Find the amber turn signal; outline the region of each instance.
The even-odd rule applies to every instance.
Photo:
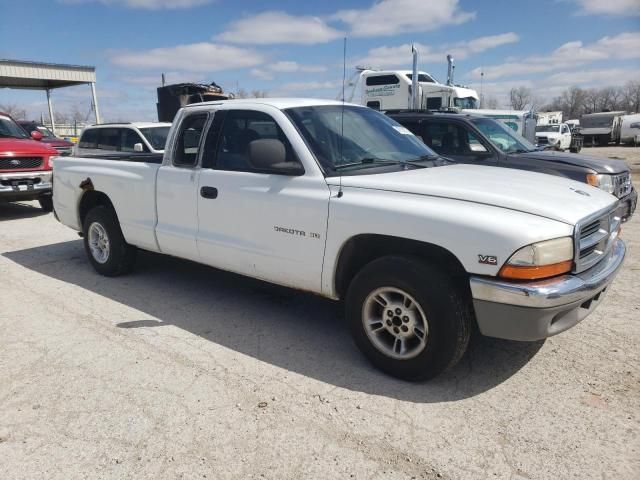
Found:
[[[570,272],[572,267],[572,261],[570,260],[565,261],[553,264],[540,266],[517,266],[506,264],[502,267],[499,273],[499,277],[518,280],[533,280],[547,278]]]

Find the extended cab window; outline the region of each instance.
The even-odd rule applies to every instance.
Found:
[[[264,173],[264,169],[253,164],[250,154],[252,143],[258,140],[270,139],[281,141],[285,148],[286,162],[300,163],[283,131],[272,117],[262,112],[254,111],[231,110],[227,112],[224,121],[219,137],[215,165],[215,169],[250,172]]]
[[[174,154],[174,165],[181,166],[196,166],[200,141],[207,119],[207,114],[193,114],[183,119],[180,129]]]
[[[475,134],[462,126],[454,123],[434,121],[423,122],[422,138],[425,143],[437,152],[443,155],[474,155],[478,153],[487,151]]]
[[[82,135],[78,144],[80,148],[94,149],[97,148],[98,129],[89,129],[84,131]]]
[[[148,147],[147,149],[143,141],[136,131],[132,129],[126,128],[122,129],[121,144],[121,150],[124,152],[134,152],[134,144],[140,143],[143,147],[143,152],[148,152]]]
[[[114,128],[102,128],[96,130],[99,132],[98,139],[98,147],[96,148],[103,150],[116,151],[120,151],[120,129]]]
[[[396,84],[401,83],[399,79],[396,75],[391,74],[387,75],[383,75],[371,76],[367,77],[366,82],[366,86],[376,86],[381,85]]]

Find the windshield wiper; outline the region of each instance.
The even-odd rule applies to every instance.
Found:
[[[371,157],[365,157],[359,161],[333,166],[334,170],[341,170],[341,169],[359,166],[365,166],[366,169],[368,166],[383,165],[410,165],[417,168],[425,168],[424,166],[413,163],[415,161],[403,161],[397,160],[383,159]]]

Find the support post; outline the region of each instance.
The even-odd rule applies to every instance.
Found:
[[[95,85],[95,82],[91,82],[90,84],[92,95],[92,100],[94,109],[96,124],[97,124],[101,123],[100,118],[97,100]]]
[[[50,114],[51,129],[54,135],[56,134],[55,128],[55,124],[52,105],[51,96],[51,91],[50,89],[46,89],[47,100],[48,104],[49,116]]]

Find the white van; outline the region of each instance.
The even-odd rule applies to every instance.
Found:
[[[84,129],[74,150],[74,156],[103,154],[132,153],[150,153],[163,154],[171,123],[165,122],[138,122],[136,123],[107,123],[88,126]]]

